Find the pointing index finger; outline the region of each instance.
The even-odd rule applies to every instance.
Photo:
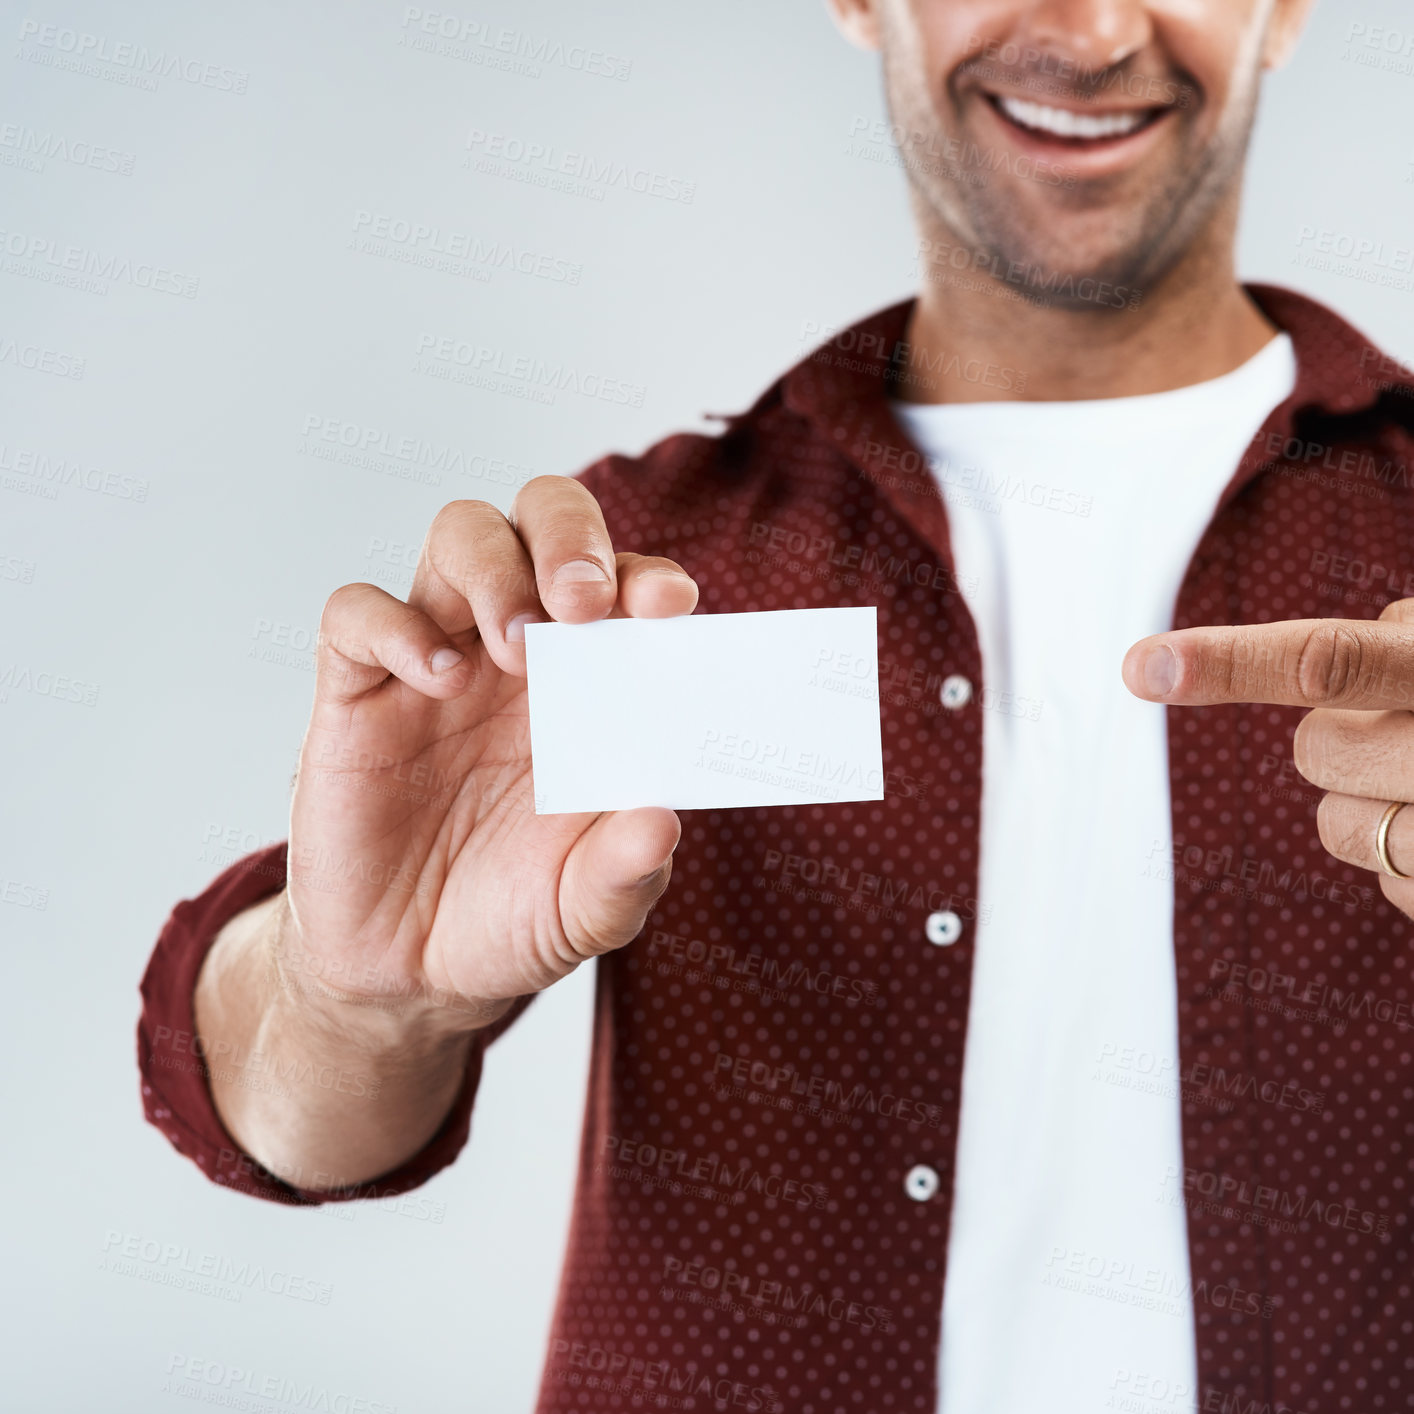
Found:
[[[1195,628],[1168,632],[1140,640],[1127,651],[1122,667],[1123,682],[1138,697],[1171,705],[1207,705],[1233,702],[1376,710],[1414,709],[1414,626],[1406,622],[1333,619],[1308,619],[1247,626]]]

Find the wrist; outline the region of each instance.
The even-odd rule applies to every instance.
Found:
[[[496,1021],[511,1007],[511,1000],[482,1000],[432,987],[420,978],[391,978],[371,970],[357,970],[339,959],[328,959],[306,948],[287,893],[280,894],[262,938],[270,1007],[289,1023],[302,1024],[332,1037],[342,1037],[363,1049],[418,1050],[421,1046],[453,1043]]]

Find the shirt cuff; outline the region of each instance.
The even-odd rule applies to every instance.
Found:
[[[206,1065],[197,1049],[194,1007],[196,981],[207,952],[225,924],[247,908],[285,887],[287,847],[284,842],[249,855],[224,872],[196,899],[179,902],[166,922],[141,983],[142,1010],[136,1035],[143,1107],[147,1120],[162,1131],[179,1153],[194,1161],[208,1179],[254,1197],[297,1205],[396,1195],[420,1186],[454,1159],[466,1141],[485,1048],[530,1001],[521,998],[497,1024],[476,1034],[461,1089],[443,1126],[422,1150],[382,1177],[350,1188],[326,1191],[304,1189],[282,1180],[240,1149],[221,1121],[210,1092]]]

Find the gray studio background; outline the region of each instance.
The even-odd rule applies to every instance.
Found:
[[[524,475],[571,471],[610,448],[633,451],[711,411],[738,410],[830,327],[910,292],[914,257],[900,172],[867,130],[883,114],[874,62],[838,40],[818,0],[685,6],[638,0],[587,10],[566,0],[450,0],[454,20],[512,33],[520,71],[415,47],[423,33],[397,2],[0,5],[0,734],[4,744],[0,916],[4,939],[6,1408],[60,1411],[189,1411],[176,1377],[204,1361],[372,1411],[526,1411],[538,1381],[571,1196],[589,1037],[590,970],[545,995],[491,1054],[469,1149],[412,1204],[289,1210],[213,1188],[141,1119],[133,1054],[138,978],[167,911],[246,849],[284,836],[288,781],[307,712],[321,603],[339,583],[369,578],[403,594],[426,524],[446,499],[481,496],[505,508]],[[1403,0],[1324,0],[1295,64],[1270,83],[1254,156],[1241,249],[1244,274],[1291,284],[1329,301],[1406,362],[1414,358],[1407,248],[1414,243],[1414,18]],[[327,1306],[245,1288],[239,1301],[184,1293],[113,1267],[114,1233],[293,1272],[328,1285]],[[622,403],[562,390],[549,405],[515,396],[515,379],[478,388],[418,371],[419,341],[444,338],[564,365],[621,391]],[[467,165],[490,155],[473,131],[645,169],[660,190],[551,191]],[[578,282],[498,268],[452,274],[359,247],[382,223],[514,245]],[[87,290],[43,283],[16,253],[37,238],[171,272]],[[181,70],[144,88],[120,60],[75,73],[68,31],[179,57]],[[456,448],[466,469],[404,477],[408,463],[372,447],[370,466],[337,459],[346,438]],[[1385,246],[1344,272],[1308,267],[1306,227]],[[26,150],[25,133],[112,150],[96,168]],[[1403,248],[1404,289],[1376,283]],[[1404,37],[1351,42],[1355,24]],[[46,477],[35,458],[80,469]]]

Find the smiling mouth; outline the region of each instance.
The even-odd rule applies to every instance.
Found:
[[[987,93],[986,97],[996,111],[1010,124],[1031,135],[1068,145],[1080,149],[1129,137],[1152,126],[1170,111],[1165,107],[1139,108],[1087,113],[1013,97]]]

